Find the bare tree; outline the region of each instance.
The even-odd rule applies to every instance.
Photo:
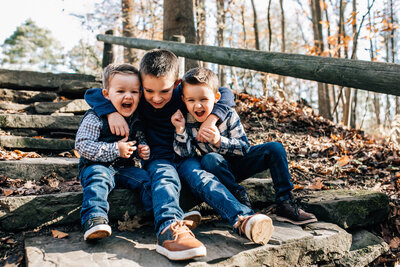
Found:
[[[319,0],[311,0],[310,5],[311,3],[312,23],[314,35],[314,45],[316,48],[317,54],[321,54],[324,50],[324,47],[322,31],[322,26],[320,22],[322,19],[321,8]],[[321,115],[328,119],[332,119],[330,107],[330,101],[329,92],[326,84],[318,83],[318,108],[320,115]]]
[[[135,1],[133,0],[121,0],[122,10],[122,19],[123,27],[122,32],[123,36],[128,37],[134,37],[134,19]],[[124,62],[133,64],[137,64],[138,60],[137,54],[135,50],[136,49],[124,47],[123,55],[124,61]]]
[[[196,43],[196,33],[194,23],[193,0],[164,0],[164,4],[163,39],[166,40],[171,40],[173,35],[184,35],[186,43]],[[198,66],[198,61],[192,60],[185,60],[185,70]]]
[[[267,17],[268,25],[268,37],[269,35],[268,44],[268,51],[272,50],[271,49],[272,38],[272,34],[271,23],[270,16],[271,0],[269,0],[268,5]]]

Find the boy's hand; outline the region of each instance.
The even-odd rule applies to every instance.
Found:
[[[129,158],[132,154],[137,148],[135,145],[136,141],[131,141],[127,142],[128,138],[127,136],[119,141],[118,142],[118,147],[120,155],[120,157],[125,158]]]
[[[198,138],[201,133],[202,136],[200,137],[205,140],[206,140],[206,142],[211,144],[219,148],[221,143],[221,138],[219,130],[216,126],[211,126],[213,127],[204,127],[202,132],[200,133],[200,130],[197,136]]]
[[[217,127],[215,126],[211,126],[213,127],[204,127],[202,132],[201,133],[201,138],[202,138],[207,141],[205,142],[202,143],[209,143],[219,148],[221,145],[221,136]],[[199,136],[200,132],[197,134],[197,138]]]
[[[138,147],[138,151],[139,157],[140,157],[144,160],[148,160],[150,157],[150,149],[148,145],[139,145]]]
[[[215,127],[216,122],[219,120],[219,117],[213,114],[210,114],[207,118],[201,125],[197,135],[197,140],[204,143],[208,142],[204,137],[203,132],[205,128]],[[219,131],[218,132],[219,134]]]
[[[127,123],[123,116],[117,112],[114,112],[109,114],[108,113],[107,117],[111,132],[116,135],[119,136],[124,136],[128,137],[129,135],[129,128]]]
[[[185,129],[185,119],[181,111],[178,109],[171,117],[171,121],[172,123],[175,127],[177,134],[183,134],[183,133]]]

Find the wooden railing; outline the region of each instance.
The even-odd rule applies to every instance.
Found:
[[[348,87],[362,89],[375,92],[400,96],[400,65],[398,64],[334,58],[274,52],[270,52],[251,50],[200,45],[167,41],[159,41],[122,37],[107,35],[97,35],[97,39],[107,44],[114,44],[132,48],[147,50],[157,48],[170,50],[178,56],[198,60],[225,65],[238,67],[276,74]]]

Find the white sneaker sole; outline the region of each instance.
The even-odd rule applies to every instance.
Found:
[[[185,213],[183,217],[184,217],[183,220],[186,220],[193,221],[193,225],[187,227],[191,230],[194,230],[201,222],[201,217],[202,219],[200,212],[196,211],[193,211]]]
[[[182,251],[171,251],[159,245],[156,245],[156,251],[160,254],[166,257],[170,260],[187,260],[199,257],[203,257],[207,255],[205,246],[203,246]]]
[[[84,233],[84,240],[97,240],[109,237],[110,236],[112,231],[110,226],[105,224],[100,224],[102,225],[97,225],[91,228]]]
[[[267,244],[271,237],[274,230],[273,224],[271,218],[265,215],[261,214],[257,214],[254,216],[247,222],[245,232],[246,236],[255,243],[264,245]]]

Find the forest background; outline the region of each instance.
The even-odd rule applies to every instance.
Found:
[[[13,30],[8,36],[0,36],[0,68],[60,72],[73,72],[99,75],[101,71],[102,43],[96,41],[95,35],[112,29],[115,35],[157,40],[168,39],[170,34],[168,20],[172,19],[168,12],[173,13],[173,19],[179,18],[186,23],[179,32],[186,37],[186,42],[209,45],[321,56],[398,63],[399,31],[399,0],[244,0],[163,0],[107,0],[85,1],[65,0],[49,1],[41,0],[36,2],[17,0],[2,9],[2,25],[8,25],[17,14],[23,13],[27,15]],[[243,92],[257,96],[269,96],[294,101],[304,100],[324,117],[352,128],[361,129],[371,134],[386,137],[390,134],[392,126],[400,121],[400,108],[399,97],[320,83],[226,66],[203,63],[199,64],[212,68],[219,76],[221,85],[225,85],[237,92]],[[115,62],[129,62],[137,64],[144,51],[115,46]],[[34,18],[39,14],[40,25]],[[44,18],[49,18],[48,22],[43,25]]]

